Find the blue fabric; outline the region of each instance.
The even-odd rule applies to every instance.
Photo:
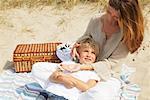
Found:
[[[127,65],[123,64],[122,66],[120,78],[122,85],[121,91],[120,95],[122,99],[123,97],[123,100],[137,100],[137,98],[141,90],[140,86],[129,81],[129,78],[131,74],[135,72],[135,69],[133,68],[128,67]]]
[[[45,91],[40,92],[40,96],[39,94],[38,97],[35,99],[38,100],[68,100],[64,98],[64,97],[56,95],[52,93]]]
[[[41,85],[35,82],[34,83],[30,83],[20,87],[16,89],[16,92],[19,94],[23,94],[23,95],[28,97],[29,99],[29,97],[32,98],[36,98],[36,100],[68,100],[64,98],[64,97],[56,95],[45,90],[40,86]]]

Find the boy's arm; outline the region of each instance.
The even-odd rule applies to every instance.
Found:
[[[74,83],[71,81],[72,80],[68,78],[70,77],[65,77],[68,75],[64,75],[64,73],[57,70],[58,71],[53,72],[53,73],[49,78],[50,81],[58,84],[63,84],[66,88],[70,88],[74,87]]]
[[[93,79],[91,79],[86,82],[84,82],[70,75],[66,74],[62,73],[64,72],[55,71],[50,77],[50,79],[51,81],[56,83],[63,84],[66,88],[70,88],[75,87],[81,91],[83,92],[89,89],[90,88],[94,87],[98,81]]]
[[[98,81],[99,80],[91,79],[86,82],[85,82],[74,77],[68,74],[64,74],[64,72],[62,76],[60,76],[60,77],[64,83],[63,82],[64,85],[67,84],[68,80],[69,82],[73,82],[71,83],[73,87],[75,87],[81,91],[84,92],[90,88],[94,87]],[[67,81],[64,81],[65,80]]]
[[[78,79],[71,76],[70,75],[71,78],[69,79],[73,80],[74,86],[81,91],[84,92],[89,89],[95,86],[98,81],[93,79],[91,79],[86,82],[84,82]]]

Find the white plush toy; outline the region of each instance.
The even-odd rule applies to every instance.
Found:
[[[71,43],[64,43],[57,46],[56,54],[59,59],[64,62],[65,61],[72,61],[72,58],[70,54],[71,54],[71,50],[72,46]]]

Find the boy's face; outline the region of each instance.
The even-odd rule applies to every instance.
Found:
[[[94,63],[96,59],[96,57],[95,50],[93,48],[89,47],[81,47],[79,50],[79,62],[83,64],[87,64]]]

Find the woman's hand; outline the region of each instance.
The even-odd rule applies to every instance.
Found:
[[[79,43],[75,43],[72,48],[71,53],[72,58],[75,60],[78,58],[79,58],[79,54],[77,52],[76,48],[77,48],[81,45]],[[77,57],[77,58],[76,59],[76,57]]]
[[[75,72],[80,70],[80,64],[60,64],[60,69],[63,70],[71,72]]]

